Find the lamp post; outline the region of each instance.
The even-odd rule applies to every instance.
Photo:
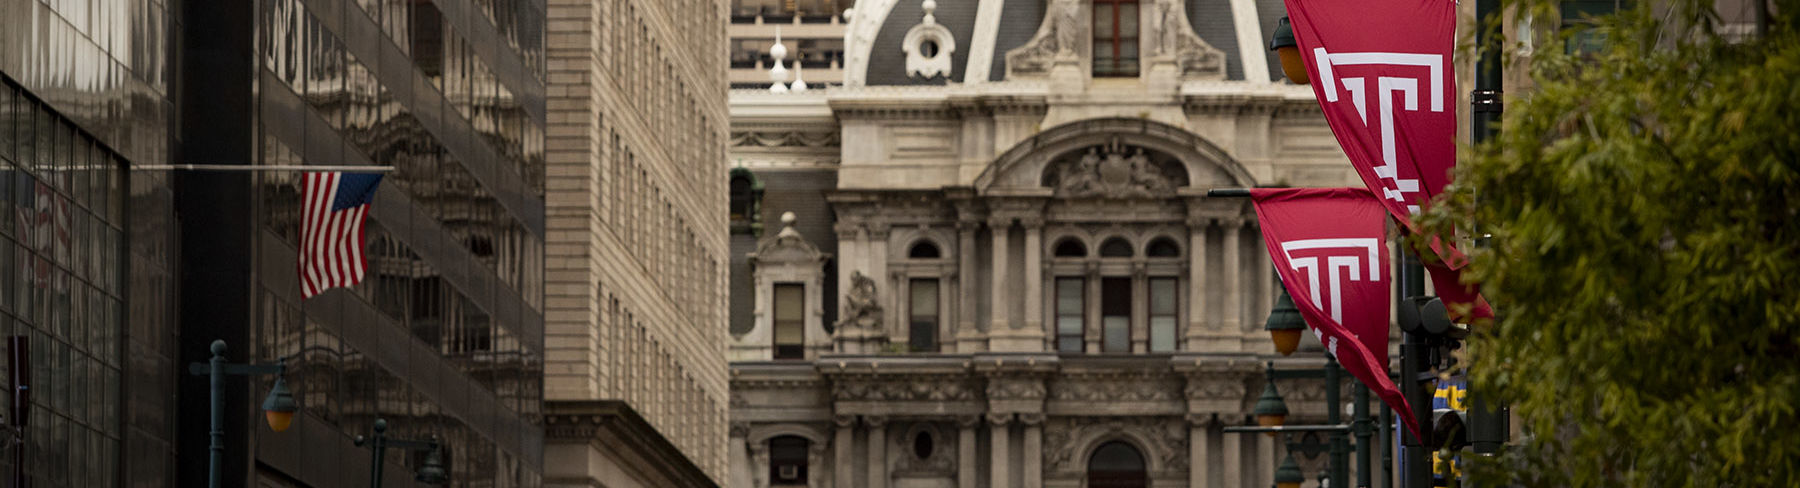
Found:
[[[385,433],[388,427],[386,419],[377,418],[373,425],[373,434],[369,437],[359,435],[354,439],[355,445],[371,447],[371,488],[381,488],[384,468],[383,455],[388,447],[416,451],[422,451],[426,453],[423,461],[416,471],[415,480],[428,485],[439,485],[448,481],[448,474],[443,464],[440,443],[434,438],[423,440],[389,439]]]
[[[221,340],[215,340],[210,347],[212,355],[207,363],[194,362],[189,365],[190,373],[195,376],[208,376],[210,381],[210,417],[209,466],[208,487],[219,488],[222,467],[224,427],[222,393],[225,376],[257,376],[276,375],[276,380],[262,405],[268,425],[276,432],[282,432],[289,428],[297,406],[285,382],[286,358],[280,358],[276,364],[246,364],[226,363],[227,344]]]
[[[1359,486],[1369,486],[1369,460],[1373,446],[1370,440],[1370,423],[1366,389],[1359,390],[1351,424],[1341,423],[1342,407],[1338,390],[1341,368],[1333,357],[1327,354],[1325,367],[1318,369],[1275,369],[1272,362],[1267,363],[1265,373],[1268,383],[1252,410],[1258,426],[1226,427],[1223,432],[1261,432],[1271,435],[1288,432],[1326,432],[1329,438],[1329,478],[1337,481],[1336,486],[1344,486],[1348,479],[1348,456],[1352,449],[1357,453]],[[1287,426],[1285,421],[1289,411],[1275,383],[1275,379],[1316,379],[1324,379],[1326,385],[1327,421],[1325,425]],[[1357,441],[1352,445],[1346,435],[1356,432]]]

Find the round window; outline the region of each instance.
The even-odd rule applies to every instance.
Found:
[[[923,57],[927,59],[935,58],[939,51],[939,47],[936,41],[931,39],[927,39],[922,41],[919,47],[919,54]]]
[[[913,441],[913,450],[916,457],[921,460],[930,458],[934,448],[933,440],[928,432],[920,431],[916,435]]]

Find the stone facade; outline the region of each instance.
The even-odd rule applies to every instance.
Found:
[[[547,7],[547,130],[548,178],[546,204],[546,412],[574,412],[562,421],[612,425],[590,417],[611,416],[626,422],[647,422],[649,429],[629,429],[633,436],[658,435],[667,443],[599,442],[587,435],[607,429],[556,429],[546,448],[546,484],[560,486],[706,486],[725,483],[728,393],[725,361],[727,240],[725,212],[726,68],[717,58],[725,43],[726,2],[710,0],[640,2],[623,0],[549,0]],[[640,476],[642,472],[606,468],[634,463],[633,458],[693,466],[673,478]],[[585,415],[579,407],[610,399],[623,403]],[[640,452],[667,446],[676,454]]]
[[[799,93],[741,90],[731,92],[732,162],[759,187],[757,213],[743,217],[770,222],[766,237],[747,225],[733,227],[749,235],[732,253],[759,255],[733,280],[746,285],[749,332],[732,334],[731,487],[778,486],[904,488],[922,487],[1267,486],[1284,447],[1272,437],[1223,433],[1222,427],[1244,424],[1263,382],[1262,363],[1273,358],[1286,367],[1316,367],[1323,362],[1314,341],[1293,358],[1278,358],[1262,325],[1276,286],[1253,211],[1245,200],[1206,197],[1211,187],[1360,186],[1306,87],[1269,81],[1256,1],[1139,1],[1138,69],[1130,76],[1096,76],[1093,65],[1095,1],[1085,0],[859,2],[846,29],[848,60],[842,86]],[[921,13],[930,13],[969,49],[952,76],[891,75],[909,56],[904,40],[887,37],[921,25]],[[805,287],[803,335],[786,352],[761,328],[782,304],[769,299],[776,284]],[[1318,381],[1282,381],[1294,423],[1323,423],[1325,385]],[[777,239],[814,252],[801,268],[759,262],[764,246]],[[819,215],[787,204],[821,197],[831,209],[826,222],[771,223],[785,212]],[[1123,444],[1137,458],[1135,471],[1107,468],[1097,452]],[[828,174],[837,184],[827,191],[785,186],[794,174]],[[811,281],[793,277],[797,269],[826,272],[823,296],[810,293]],[[1002,20],[1038,26],[1030,37],[1001,28]],[[1300,458],[1304,470],[1315,474],[1324,460]],[[1205,39],[1196,32],[1230,33],[1230,39]],[[836,313],[834,321],[814,318],[820,310]]]

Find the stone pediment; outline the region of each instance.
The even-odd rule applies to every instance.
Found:
[[[755,265],[822,263],[829,257],[795,230],[792,224],[793,214],[789,213],[783,216],[784,228],[776,235],[762,239],[758,244],[755,252],[748,255],[750,262]]]

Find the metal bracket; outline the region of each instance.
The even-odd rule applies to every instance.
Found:
[[[1503,112],[1503,103],[1502,90],[1477,90],[1471,91],[1471,111],[1479,113],[1499,113]]]

